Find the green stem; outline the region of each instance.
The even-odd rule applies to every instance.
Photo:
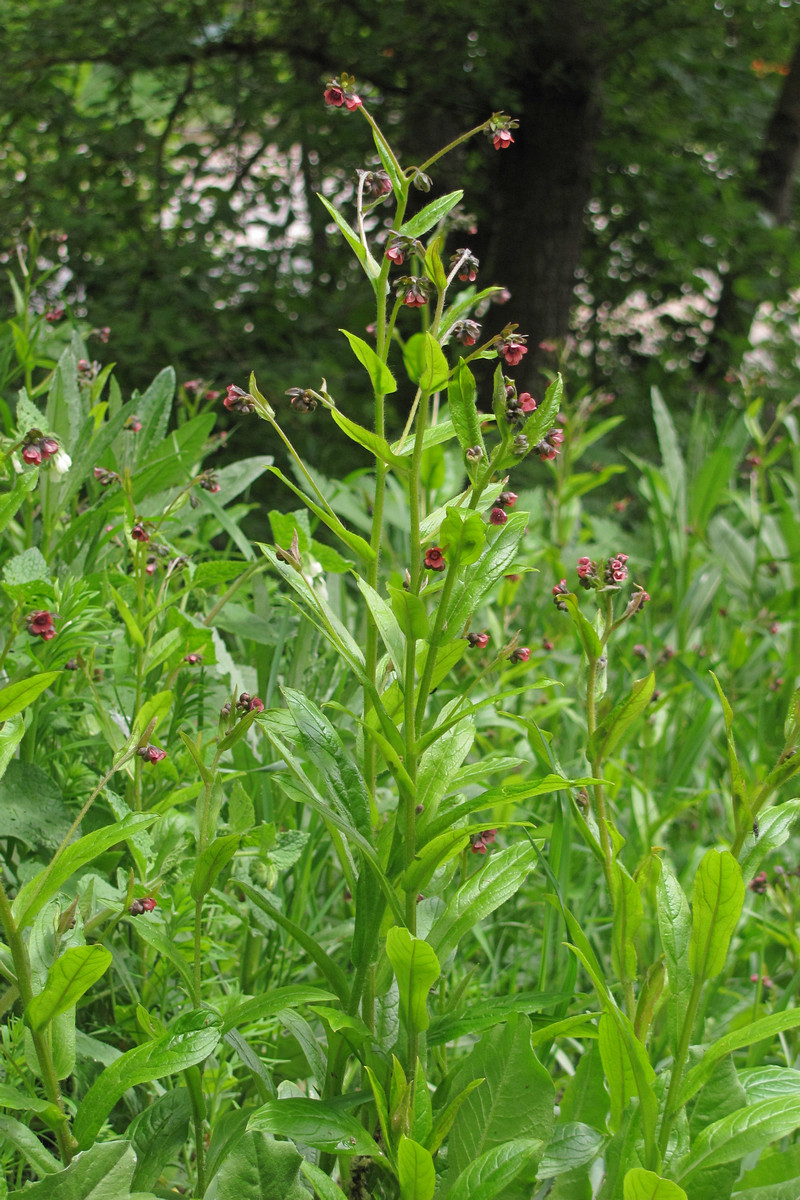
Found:
[[[203,1198],[206,1189],[205,1168],[205,1127],[206,1108],[202,1087],[202,1075],[200,1067],[194,1066],[183,1072],[189,1094],[193,1120],[197,1182],[196,1189],[197,1198]]]
[[[10,903],[1,878],[0,880],[0,917],[6,942],[10,949],[16,975],[16,983],[23,1009],[27,1007],[33,997],[28,958],[19,927],[14,919]],[[30,1031],[47,1099],[65,1114],[65,1110],[49,1044],[43,1030]],[[59,1123],[56,1132],[62,1162],[67,1167],[72,1160],[74,1143],[65,1120]]]
[[[669,1087],[666,1099],[659,1140],[659,1148],[662,1158],[666,1151],[673,1124],[678,1114],[676,1103],[684,1068],[688,1057],[692,1034],[701,998],[703,983],[701,979],[695,979],[693,985],[688,1004],[677,1052],[673,1062]]]
[[[442,157],[459,145],[468,140],[476,134],[482,132],[487,128],[488,122],[485,122],[480,125],[472,129],[450,142],[442,149],[428,159],[417,169],[420,171],[426,171],[428,167],[432,165]]]
[[[428,650],[420,684],[415,719],[416,727],[421,728],[439,648],[444,632],[449,601],[458,575],[458,559],[454,556],[448,564],[445,578],[437,609],[433,631],[428,640]]]

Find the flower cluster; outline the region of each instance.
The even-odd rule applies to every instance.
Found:
[[[54,621],[58,619],[58,615],[47,610],[36,610],[29,614],[26,620],[26,628],[29,635],[41,637],[45,641],[52,640],[56,635]]]
[[[566,579],[561,579],[558,584],[553,587],[552,591],[556,608],[567,613],[568,608],[561,598],[562,596],[570,594],[570,590],[567,586]]]
[[[551,461],[556,458],[559,453],[564,440],[564,435],[562,430],[557,428],[552,428],[536,446],[535,451],[539,456],[542,461]]]
[[[348,111],[353,111],[361,106],[362,102],[355,90],[355,79],[344,72],[340,78],[333,78],[327,82],[324,92],[324,100],[326,105],[336,107],[345,106]]]
[[[487,847],[495,841],[497,832],[496,828],[482,831],[471,837],[471,847],[472,853],[486,855]]]
[[[224,406],[228,411],[237,412],[245,415],[254,411],[255,403],[254,396],[233,384],[229,384],[227,388],[225,397],[223,401]]]
[[[430,282],[423,277],[405,276],[395,281],[395,290],[397,295],[406,306],[413,307],[422,307],[428,302],[431,286]]]
[[[381,169],[377,171],[360,171],[359,174],[363,181],[363,189],[365,194],[373,198],[379,199],[389,195],[392,191],[392,184],[389,176],[386,171]]]
[[[147,745],[138,747],[135,753],[146,762],[151,763],[156,763],[164,760],[167,756],[167,751],[151,744]]]
[[[499,354],[509,366],[517,366],[527,352],[527,335],[510,334],[506,337],[500,337],[496,343],[496,348]]]
[[[577,572],[581,586],[586,589],[594,587],[599,579],[597,564],[588,557],[584,556],[578,559],[577,566]]]
[[[479,260],[466,248],[459,249],[451,256],[450,261],[452,267],[458,266],[458,279],[463,282],[474,282],[477,277],[477,273],[479,266]]]
[[[59,444],[51,437],[42,435],[39,430],[33,429],[28,432],[22,450],[22,458],[27,464],[37,466],[46,461],[59,452]]]
[[[406,257],[414,254],[421,258],[425,256],[425,249],[422,243],[417,239],[405,235],[397,234],[392,231],[392,236],[387,245],[385,256],[393,263],[398,266],[403,265]]]
[[[245,712],[262,712],[264,709],[264,703],[258,696],[251,696],[246,692],[242,692],[238,698],[236,706]]]
[[[492,142],[495,149],[499,150],[508,148],[514,141],[510,131],[519,127],[519,122],[500,112],[492,115],[485,128],[485,132]]]
[[[471,346],[476,344],[481,332],[481,326],[473,320],[469,319],[465,319],[454,322],[451,331],[453,337],[464,346]]]
[[[286,390],[285,394],[290,397],[291,406],[299,412],[304,414],[315,411],[317,407],[317,400],[313,392],[309,389],[298,388],[294,387]]]
[[[629,556],[626,554],[618,554],[606,562],[604,570],[604,577],[606,584],[613,586],[622,582],[627,578],[628,572],[626,564]]]

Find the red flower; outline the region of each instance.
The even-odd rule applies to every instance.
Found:
[[[604,574],[606,583],[610,584],[621,583],[627,578],[628,572],[626,565],[629,556],[625,554],[619,554],[606,562]]]
[[[59,452],[59,444],[51,437],[45,436],[40,439],[39,446],[43,458],[46,460]]]
[[[184,656],[184,661],[191,665],[197,665],[202,663],[203,659],[201,654],[192,652]]]
[[[542,461],[551,460],[555,459],[560,451],[560,448],[564,440],[564,435],[562,431],[554,428],[548,432],[543,440],[536,445],[535,449]]]
[[[537,406],[536,400],[528,392],[524,392],[519,395],[518,400],[522,412],[526,414],[531,413],[536,410]]]
[[[51,640],[56,636],[56,632],[53,622],[58,616],[46,610],[36,610],[28,615],[26,622],[26,628],[28,633],[32,636],[38,636],[47,641]]]
[[[253,411],[254,399],[251,395],[235,385],[231,384],[227,386],[226,396],[223,403],[227,411],[234,411],[244,414],[248,414]]]
[[[519,364],[527,351],[525,343],[527,339],[527,335],[512,335],[507,338],[500,339],[497,344],[498,353],[505,361],[510,366],[515,366]]]
[[[29,443],[22,448],[22,457],[24,461],[30,465],[40,465],[43,457],[38,443]]]
[[[481,333],[481,327],[476,321],[468,320],[464,320],[456,321],[452,327],[452,334],[455,339],[465,346],[475,345]]]
[[[237,701],[237,707],[242,709],[246,712],[260,712],[264,711],[264,704],[262,700],[256,696],[250,696],[249,693],[242,692]]]
[[[486,632],[480,633],[469,633],[467,637],[470,647],[483,649],[487,646],[490,640],[490,635]]]
[[[150,896],[142,899],[134,899],[130,905],[128,910],[131,915],[138,916],[145,912],[151,912],[156,908],[157,904],[156,900]]]
[[[491,511],[489,518],[490,524],[497,526],[503,526],[508,520],[507,515],[502,507],[494,507]]]
[[[404,255],[402,247],[394,242],[390,243],[385,252],[385,256],[396,265],[402,265],[404,261]]]
[[[127,420],[125,428],[130,432],[136,433],[140,432],[143,427],[142,421],[137,416],[133,415]]]
[[[514,650],[509,656],[509,660],[512,664],[523,663],[527,662],[529,660],[531,651],[528,647],[521,647]]]
[[[505,491],[500,493],[497,500],[497,505],[503,508],[512,508],[516,503],[518,499],[517,494],[510,491]]]
[[[578,559],[577,566],[577,573],[580,579],[592,578],[597,574],[596,566],[589,557],[584,556]]]
[[[157,903],[155,899],[151,897],[146,897],[140,902],[144,911],[148,912],[153,911],[157,907]]]
[[[44,319],[49,323],[54,323],[59,321],[63,318],[65,311],[64,306],[60,306],[55,309],[49,311],[44,314]]]
[[[162,749],[150,744],[146,746],[138,748],[135,753],[146,762],[155,763],[159,762],[166,758],[167,754],[166,750]]]
[[[443,552],[440,547],[434,546],[428,550],[425,556],[424,565],[428,570],[441,571],[445,570],[446,564]]]
[[[509,130],[505,129],[497,131],[493,138],[493,142],[494,148],[498,150],[507,148],[515,141]]]
[[[131,538],[144,544],[150,540],[150,535],[142,522],[138,522],[133,527],[131,531]]]
[[[419,277],[401,277],[395,284],[396,292],[402,303],[410,307],[422,307],[428,299],[430,284],[426,279]]]
[[[345,100],[344,91],[340,86],[330,83],[324,92],[324,100],[327,105],[339,107],[343,105]]]

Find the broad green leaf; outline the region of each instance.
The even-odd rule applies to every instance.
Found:
[[[795,798],[762,811],[758,818],[759,831],[757,839],[753,832],[748,833],[741,851],[740,863],[744,881],[749,882],[755,874],[764,858],[786,842],[800,812],[800,798]]]
[[[330,1104],[310,1099],[280,1099],[270,1101],[253,1112],[247,1128],[290,1138],[326,1152],[340,1154],[358,1154],[381,1159],[383,1154],[372,1137],[356,1118]]]
[[[655,676],[652,671],[646,678],[634,681],[630,695],[612,710],[598,725],[589,741],[588,754],[590,760],[607,757],[612,754],[630,728],[646,709],[652,697],[655,685]]]
[[[156,1039],[124,1053],[104,1070],[90,1087],[78,1109],[73,1130],[77,1143],[83,1148],[90,1145],[118,1100],[131,1087],[183,1071],[205,1060],[220,1040],[220,1029],[209,1023],[207,1027],[177,1033],[168,1031]],[[208,1013],[201,1012],[186,1014],[209,1022]]]
[[[441,962],[445,962],[463,936],[516,892],[536,864],[537,858],[535,849],[527,844],[517,844],[490,855],[477,873],[458,887],[447,902],[444,912],[435,920],[427,939]]]
[[[429,632],[427,612],[424,603],[419,596],[407,591],[403,588],[386,585],[391,599],[392,608],[399,625],[409,640],[426,640]]]
[[[52,1156],[29,1126],[10,1116],[0,1113],[0,1139],[11,1144],[39,1176],[51,1176],[61,1171],[61,1164]]]
[[[627,1105],[633,1096],[638,1096],[646,1136],[653,1136],[657,1115],[657,1103],[654,1089],[655,1075],[644,1046],[635,1035],[633,1027],[627,1017],[615,1007],[607,1007],[599,1026],[599,1049],[605,1072],[611,1103],[611,1128],[615,1129],[622,1126]]]
[[[405,638],[397,619],[388,603],[363,579],[359,575],[356,582],[369,608],[372,617],[380,633],[381,637],[397,671],[401,673],[405,650]]]
[[[544,398],[535,411],[528,417],[522,430],[532,447],[536,445],[554,425],[563,399],[563,381],[560,373],[547,389]]]
[[[231,860],[238,849],[240,838],[238,834],[230,834],[217,837],[207,846],[199,856],[195,866],[190,889],[193,899],[201,900],[208,892],[221,872]]]
[[[698,1170],[738,1160],[786,1136],[800,1126],[800,1098],[790,1099],[778,1097],[743,1108],[706,1127],[695,1139],[689,1153],[678,1165],[680,1181],[688,1180],[688,1187],[691,1194],[691,1178]]]
[[[48,973],[46,985],[43,991],[31,999],[25,1010],[25,1019],[31,1030],[40,1030],[56,1017],[71,1008],[105,972],[111,964],[112,958],[111,952],[103,946],[96,944],[91,946],[75,946],[67,949],[53,964]]]
[[[44,1179],[17,1192],[10,1193],[9,1200],[90,1200],[128,1200],[131,1182],[136,1163],[135,1153],[127,1140],[113,1140],[97,1144],[77,1155],[68,1167]]]
[[[678,1097],[677,1106],[682,1107],[695,1095],[710,1077],[717,1063],[728,1054],[768,1038],[773,1038],[786,1031],[800,1027],[800,1007],[789,1010],[775,1013],[751,1022],[742,1028],[717,1039],[708,1046],[700,1062],[687,1073]]]
[[[71,823],[71,817],[58,786],[39,765],[10,758],[24,731],[23,717],[14,716],[0,732],[5,771],[0,782],[0,837],[17,839],[30,850],[45,849],[52,853],[68,833]],[[9,729],[9,740],[5,742],[4,735]]]
[[[446,358],[437,340],[429,332],[412,334],[403,347],[404,364],[410,380],[419,387],[422,392],[428,394],[442,389],[447,385],[450,369]]]
[[[141,1111],[128,1128],[128,1133],[138,1161],[130,1186],[135,1189],[148,1189],[154,1186],[168,1164],[176,1162],[188,1136],[192,1109],[188,1090],[183,1087],[177,1087],[155,1098]]]
[[[397,232],[402,235],[412,238],[419,238],[430,230],[458,204],[463,198],[463,190],[457,190],[436,199],[427,204],[422,210],[403,224]]]
[[[367,789],[356,762],[348,752],[335,728],[323,713],[303,691],[286,687],[282,690],[285,700],[299,731],[303,748],[317,769],[332,800],[345,806],[355,827],[368,840],[372,840],[372,830]]]
[[[78,870],[106,851],[110,846],[126,841],[158,820],[158,814],[133,814],[128,817],[90,833],[68,846],[56,860],[37,874],[21,888],[11,906],[20,929],[30,923],[43,906],[60,888],[63,883]]]
[[[391,466],[402,471],[407,471],[409,466],[408,460],[394,453],[385,439],[344,416],[338,409],[330,409],[330,414],[334,421],[351,440],[368,450],[377,458]]]
[[[356,357],[369,373],[375,395],[387,395],[393,393],[397,390],[397,384],[389,368],[380,358],[375,351],[366,341],[344,329],[338,330],[346,337]],[[336,410],[331,410],[334,417],[336,417]]]
[[[551,1137],[554,1119],[554,1087],[548,1072],[539,1062],[531,1047],[531,1023],[524,1014],[509,1014],[505,1023],[483,1036],[453,1077],[452,1093],[456,1094],[477,1078],[484,1078],[484,1083],[466,1098],[459,1110],[448,1139],[448,1165],[450,1170],[462,1172],[487,1150],[499,1148],[513,1139],[537,1139],[529,1148],[526,1169],[526,1178],[534,1179],[538,1157]]]
[[[428,1150],[411,1139],[401,1136],[397,1154],[398,1174],[400,1185],[400,1200],[433,1200],[436,1179],[432,1156]]]
[[[31,704],[62,675],[62,671],[49,671],[40,673],[0,689],[0,722],[4,721],[22,711]]]
[[[434,950],[427,942],[410,934],[407,929],[396,926],[389,930],[386,940],[386,952],[398,982],[401,1016],[408,1030],[418,1032],[426,1030],[429,1024],[427,1004],[428,992],[440,975],[440,965]]]
[[[662,862],[657,887],[657,901],[656,912],[662,949],[668,977],[669,995],[668,1002],[670,1039],[673,1050],[677,1052],[678,1042],[685,1018],[692,985],[692,976],[688,966],[687,958],[691,929],[691,915],[688,902],[679,882],[667,864]]]
[[[126,602],[117,589],[110,585],[110,590],[118,611],[123,620],[134,643],[144,650],[145,645],[145,640],[144,635],[139,627],[135,618]]]
[[[724,966],[730,941],[739,919],[744,899],[744,885],[740,868],[736,860],[729,852],[711,849],[704,856],[698,868],[693,889],[692,906],[692,931],[688,952],[688,965],[695,979],[710,980],[720,973]]]
[[[486,540],[486,526],[479,514],[457,508],[447,507],[447,516],[440,529],[440,544],[448,549],[449,553],[457,558],[459,565],[466,566],[476,562],[483,550]]]
[[[225,1012],[221,1031],[223,1035],[233,1028],[240,1028],[265,1018],[277,1015],[280,1011],[308,1003],[318,1003],[335,999],[335,993],[308,985],[291,985],[272,989],[266,993],[246,1000],[239,1000]]]
[[[36,487],[39,474],[38,469],[33,469],[14,476],[13,487],[10,491],[0,494],[0,533],[4,531],[13,519],[27,497]]]
[[[674,1182],[664,1179],[653,1172],[639,1168],[633,1168],[626,1173],[624,1180],[624,1200],[688,1200],[686,1192]]]
[[[590,660],[598,660],[602,654],[602,645],[595,629],[581,611],[579,606],[577,597],[570,593],[558,597],[560,601],[565,605],[572,620],[586,656]]]
[[[50,571],[43,556],[37,547],[32,547],[6,560],[3,572],[4,582],[10,587],[20,587],[32,582],[48,580],[50,576]]]
[[[541,1139],[519,1138],[505,1141],[483,1152],[462,1170],[447,1193],[447,1200],[495,1200],[536,1158],[545,1143]]]
[[[352,249],[370,281],[374,285],[380,273],[380,267],[371,254],[362,244],[355,232],[334,206],[321,194],[317,192],[317,197],[330,215]]]
[[[137,414],[142,423],[143,427],[136,437],[137,467],[145,460],[151,448],[157,446],[166,436],[176,388],[176,375],[173,367],[166,367],[158,373],[137,402]]]
[[[41,1115],[43,1120],[52,1126],[65,1120],[65,1114],[60,1111],[55,1104],[22,1091],[8,1084],[0,1084],[0,1108],[6,1108],[15,1111],[30,1111]]]
[[[558,1177],[596,1159],[606,1139],[600,1131],[586,1124],[570,1121],[556,1124],[551,1141],[548,1144],[538,1169],[537,1180],[544,1180]]]
[[[345,1193],[331,1179],[328,1175],[317,1166],[307,1160],[302,1161],[300,1171],[311,1182],[318,1197],[322,1200],[347,1200]]]
[[[476,383],[473,375],[466,363],[461,359],[448,386],[449,415],[455,428],[462,451],[477,447],[483,450],[485,458],[485,447],[475,400],[476,390]]]
[[[738,1077],[744,1089],[748,1105],[761,1101],[783,1095],[792,1096],[800,1096],[800,1071],[788,1067],[769,1066],[739,1071]]]
[[[280,469],[273,466],[268,469],[274,474],[346,545],[360,557],[369,562],[374,560],[375,554],[368,542],[358,535],[347,529],[337,517],[311,499],[287,477]]]
[[[291,1143],[278,1141],[250,1127],[234,1144],[211,1181],[205,1193],[205,1200],[308,1200],[308,1192],[300,1182],[299,1175],[302,1157]]]

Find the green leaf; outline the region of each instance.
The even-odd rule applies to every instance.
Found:
[[[433,1200],[436,1179],[432,1156],[428,1150],[411,1139],[401,1136],[397,1157],[399,1183],[400,1181],[400,1200]]]
[[[319,1003],[337,998],[336,993],[308,985],[292,985],[269,990],[268,993],[245,1000],[240,1000],[231,1007],[225,1013],[221,1031],[223,1035],[233,1028],[239,1028],[275,1015],[283,1010],[308,1003]]]
[[[800,812],[800,797],[760,812],[758,819],[759,829],[757,839],[752,832],[747,835],[742,849],[740,864],[744,881],[749,882],[755,874],[764,858],[786,842]]]
[[[51,852],[56,849],[68,832],[71,824],[71,815],[55,782],[37,764],[9,758],[16,744],[21,738],[24,728],[21,716],[11,719],[19,723],[10,730],[10,741],[3,746],[3,756],[6,760],[5,772],[0,780],[0,838],[16,838],[31,850],[45,849]]]
[[[701,1061],[687,1073],[680,1091],[676,1107],[683,1107],[711,1076],[717,1063],[728,1054],[768,1038],[772,1038],[786,1031],[800,1027],[800,1009],[797,1008],[775,1013],[755,1021],[716,1040],[707,1047]]]
[[[447,384],[450,372],[449,364],[437,340],[428,332],[414,334],[408,339],[403,348],[404,365],[411,381],[419,386],[422,392],[427,394],[443,389]]]
[[[528,513],[514,511],[510,515],[506,524],[501,527],[487,529],[487,543],[484,552],[465,574],[463,586],[454,588],[454,597],[447,616],[448,629],[460,630],[473,615],[484,598],[501,578],[511,570],[530,518]]]
[[[529,1165],[541,1151],[544,1144],[541,1139],[521,1138],[506,1141],[485,1151],[462,1170],[447,1193],[447,1200],[495,1200]]]
[[[152,825],[158,818],[158,814],[134,814],[88,834],[66,848],[56,860],[26,883],[17,894],[12,907],[18,925],[21,929],[30,922],[44,905],[73,873],[104,852],[112,845],[123,842]]]
[[[390,596],[393,611],[399,625],[409,640],[427,640],[429,630],[427,612],[424,603],[419,596],[407,591],[403,588],[387,585],[387,590]],[[399,669],[403,659],[401,663],[395,664]]]
[[[40,1182],[10,1194],[9,1200],[77,1200],[128,1200],[131,1181],[136,1163],[135,1155],[129,1141],[113,1140],[95,1145],[76,1156],[72,1163],[65,1169],[49,1175]]]
[[[712,979],[723,970],[730,942],[740,916],[745,894],[741,871],[736,860],[729,852],[711,849],[704,856],[698,868],[693,889],[692,908],[692,932],[688,952],[688,964],[694,978],[706,981]]]
[[[345,1193],[319,1167],[304,1159],[301,1165],[301,1172],[312,1184],[318,1197],[322,1200],[347,1200]]]
[[[389,930],[386,940],[386,952],[398,982],[401,1017],[409,1032],[420,1032],[428,1029],[429,1019],[427,1004],[428,992],[440,975],[440,966],[435,952],[427,942],[411,935],[406,928],[395,926]]]
[[[563,381],[560,373],[555,380],[547,388],[544,399],[534,412],[528,418],[523,427],[522,432],[528,439],[532,448],[536,445],[554,425],[563,399]]]
[[[55,682],[61,676],[61,671],[51,671],[39,673],[28,678],[0,689],[0,722],[6,720],[22,711],[36,700],[38,696]]]
[[[3,572],[4,582],[10,587],[20,587],[32,582],[50,580],[50,571],[46,562],[39,549],[32,547],[8,559]]]
[[[352,1155],[357,1154],[380,1159],[384,1156],[372,1137],[356,1118],[330,1104],[310,1099],[281,1099],[269,1101],[254,1112],[248,1123],[248,1128],[295,1140],[329,1153]]]
[[[346,417],[337,409],[329,409],[331,416],[335,422],[351,440],[367,449],[377,458],[391,466],[402,471],[407,471],[409,466],[408,460],[393,452],[386,439],[369,430]]]
[[[652,697],[655,686],[655,675],[652,671],[647,677],[634,681],[630,695],[612,710],[598,725],[589,741],[588,748],[588,756],[591,761],[611,755],[632,725],[646,709]]]
[[[79,998],[105,973],[112,961],[111,951],[97,944],[90,946],[77,946],[69,948],[54,962],[48,973],[46,985],[43,991],[31,999],[25,1010],[25,1019],[30,1028],[35,1031],[40,1030],[56,1017],[74,1006]]]
[[[483,550],[486,540],[486,531],[487,527],[479,514],[457,508],[447,507],[447,515],[440,529],[440,544],[456,557],[460,566],[470,565],[478,560]]]
[[[145,644],[145,638],[136,621],[129,607],[119,592],[111,585],[109,585],[116,607],[126,626],[133,642],[144,650]]]
[[[380,267],[371,254],[362,244],[355,232],[334,206],[321,194],[317,192],[317,197],[323,205],[347,241],[374,287],[380,272]]]
[[[128,1051],[104,1069],[89,1089],[78,1109],[73,1130],[74,1136],[80,1147],[84,1149],[92,1143],[115,1104],[128,1089],[138,1084],[147,1083],[185,1070],[205,1060],[220,1040],[220,1031],[217,1025],[205,1024],[200,1028],[186,1030],[185,1026],[193,1020],[209,1023],[209,1013],[201,1009],[180,1018],[184,1025],[178,1026],[179,1032],[168,1031],[156,1039]]]
[[[152,1188],[163,1173],[167,1165],[177,1161],[188,1135],[192,1110],[188,1089],[179,1086],[156,1097],[141,1111],[128,1128],[128,1134],[137,1157],[137,1164],[130,1186],[136,1190]]]
[[[198,857],[192,879],[190,891],[194,900],[200,901],[208,892],[221,872],[233,857],[239,845],[240,838],[238,834],[229,834],[214,839]]]
[[[566,1121],[555,1126],[553,1137],[549,1143],[539,1166],[537,1177],[539,1181],[558,1177],[579,1167],[591,1162],[598,1157],[605,1140],[602,1133],[588,1125],[578,1122]]]
[[[250,1127],[235,1143],[211,1181],[205,1193],[205,1200],[308,1200],[308,1192],[300,1182],[299,1173],[302,1157],[290,1143],[277,1141]]]
[[[441,962],[445,962],[462,937],[487,915],[495,910],[517,891],[537,862],[536,849],[526,844],[518,844],[492,854],[476,874],[458,887],[447,902],[444,912],[435,920],[427,939]]]
[[[692,987],[692,975],[687,962],[688,949],[691,933],[691,915],[688,902],[679,882],[668,866],[662,862],[657,887],[657,901],[656,912],[661,943],[668,977],[669,995],[668,1002],[670,1041],[673,1051],[677,1052],[679,1037],[683,1028]]]
[[[13,486],[10,491],[0,494],[0,532],[3,532],[13,519],[26,498],[35,488],[37,484],[39,473],[38,469],[33,469],[14,476]]]
[[[316,705],[302,691],[284,687],[283,695],[299,731],[303,748],[319,772],[333,804],[344,804],[355,828],[370,842],[373,836],[369,807],[369,798],[366,785],[356,763],[345,747],[335,728]]]
[[[419,238],[440,222],[463,198],[463,190],[457,190],[436,199],[427,204],[421,211],[404,223],[396,232],[401,235],[413,238]]]
[[[339,539],[365,561],[370,562],[374,560],[375,554],[370,545],[363,538],[347,529],[338,518],[309,498],[304,492],[288,479],[280,469],[273,466],[268,469],[274,474],[293,492],[300,498],[303,502]]]
[[[580,610],[577,597],[571,593],[559,596],[559,600],[565,604],[572,620],[586,656],[590,660],[598,660],[602,654],[602,645],[595,629]]]
[[[691,1192],[691,1176],[699,1170],[738,1160],[786,1136],[800,1126],[800,1098],[778,1097],[740,1109],[703,1129],[694,1140],[690,1152],[679,1164],[679,1179],[687,1180]]]
[[[388,603],[364,580],[358,575],[356,582],[365,600],[387,650],[398,672],[402,672],[405,650],[405,638],[399,623]]]
[[[366,341],[344,329],[338,330],[347,338],[356,357],[369,373],[375,395],[387,395],[393,393],[397,390],[397,384],[389,368],[380,358],[375,351]],[[335,418],[337,410],[331,410]]]
[[[484,1083],[470,1095],[460,1107],[448,1140],[448,1165],[454,1172],[464,1172],[479,1155],[514,1139],[537,1139],[528,1146],[526,1169],[526,1182],[534,1179],[539,1156],[550,1139],[553,1127],[555,1091],[548,1072],[539,1062],[531,1046],[531,1023],[524,1014],[510,1014],[504,1024],[484,1035],[453,1077],[452,1094],[457,1094],[473,1080],[483,1077]]]
[[[61,1170],[61,1164],[48,1152],[28,1125],[23,1124],[15,1118],[0,1113],[0,1138],[14,1147],[38,1175],[52,1176]]]
[[[688,1200],[686,1192],[674,1182],[664,1179],[650,1171],[639,1168],[633,1168],[627,1172],[624,1178],[624,1200]]]
[[[475,378],[463,358],[458,364],[448,386],[448,411],[457,435],[462,451],[477,447],[483,450],[485,458],[485,446],[475,400],[476,390]]]

